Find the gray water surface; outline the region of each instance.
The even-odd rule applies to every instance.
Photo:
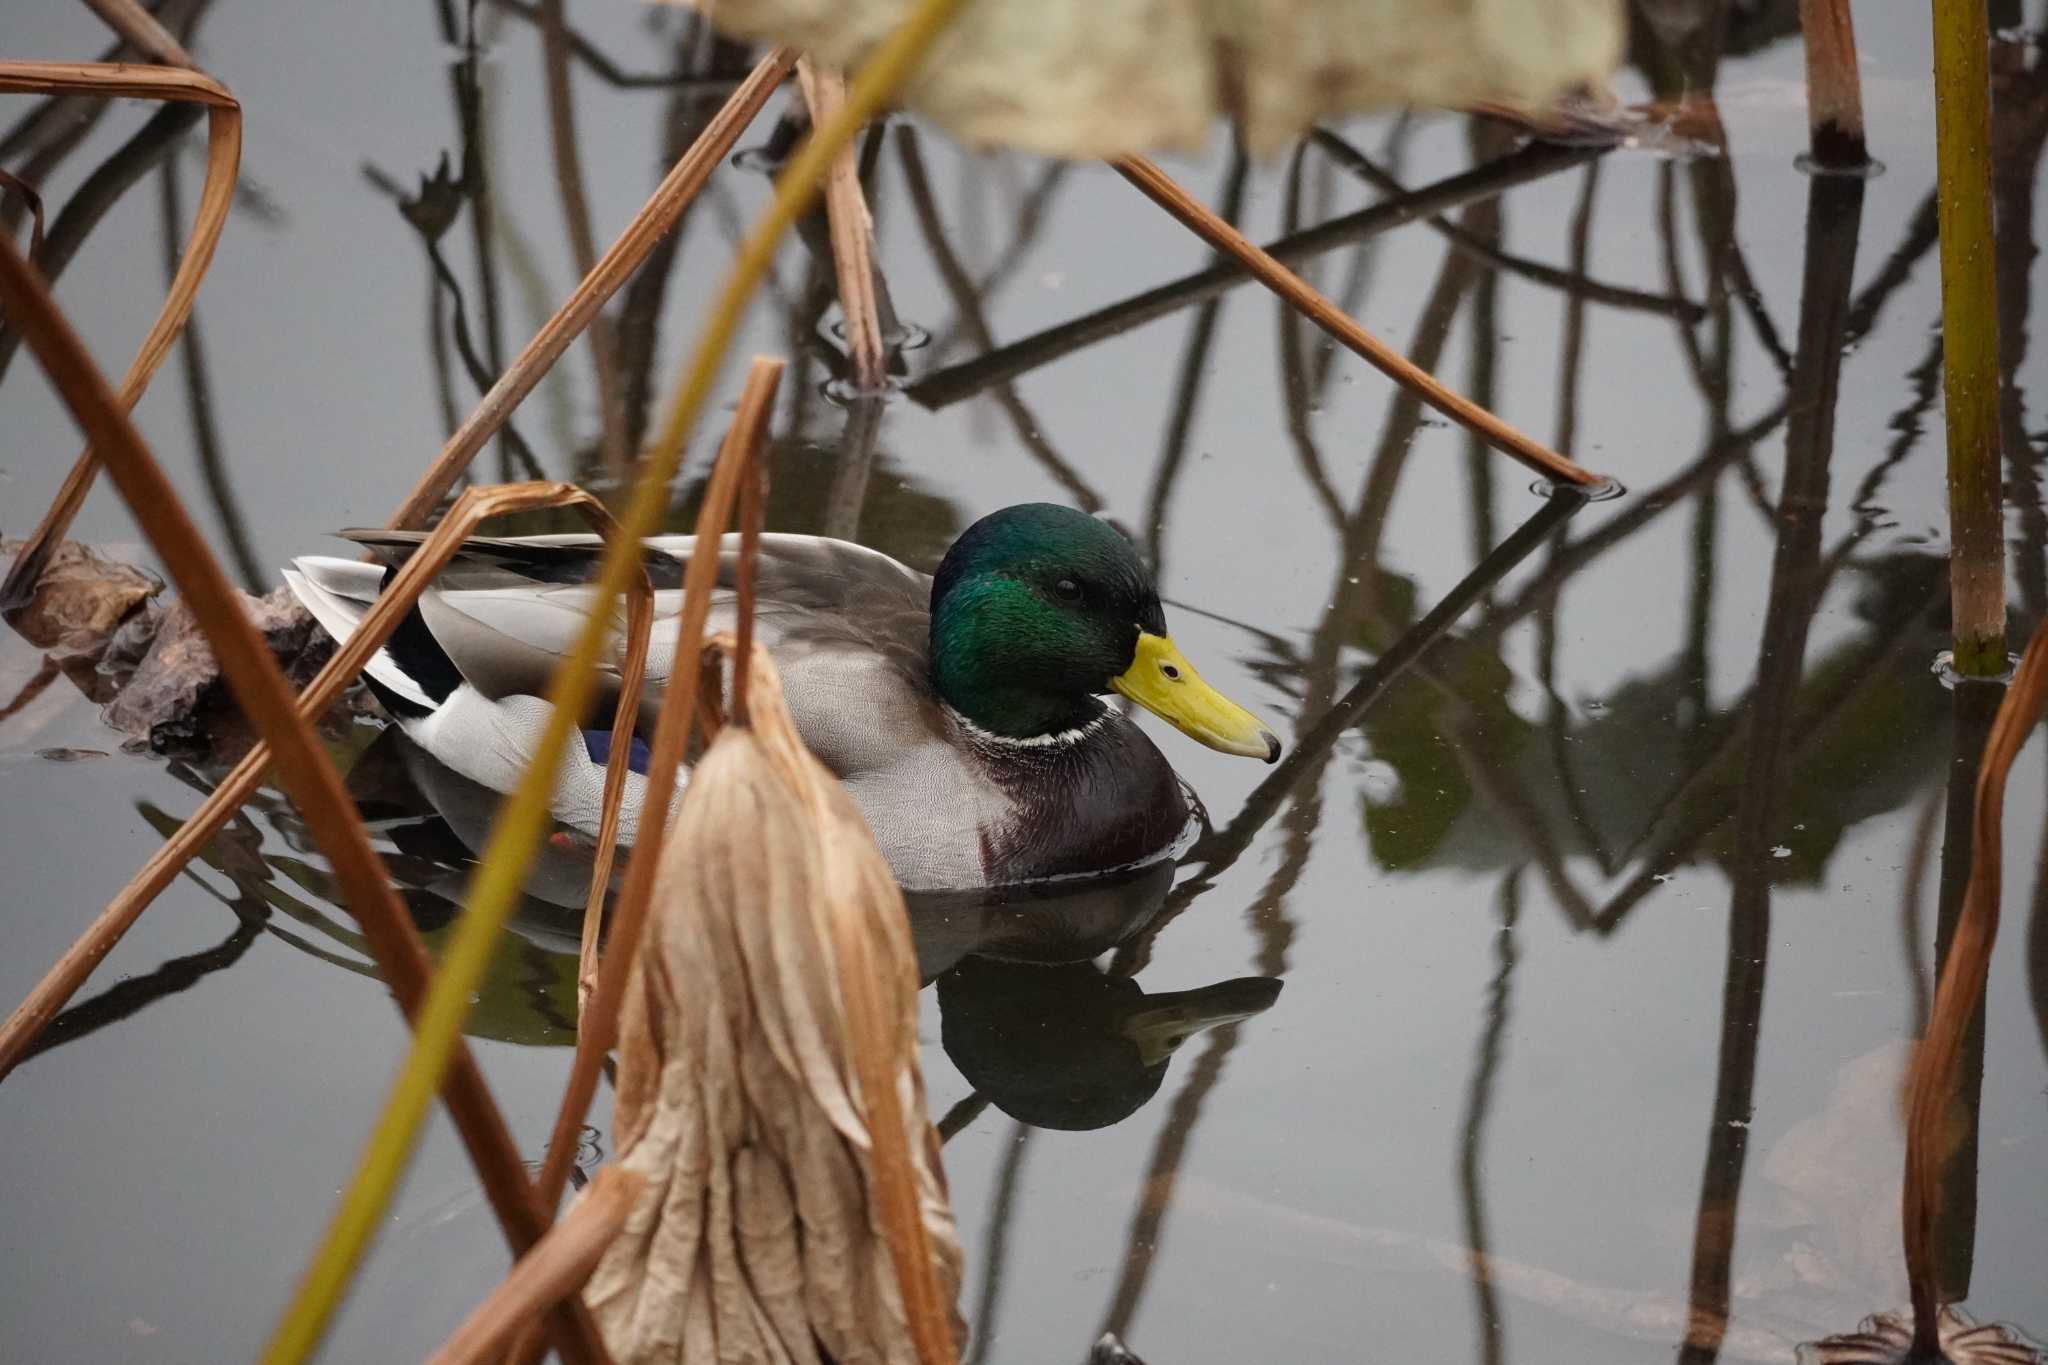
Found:
[[[1728,155],[1677,160],[1666,145],[1552,156],[1544,175],[1445,210],[1460,239],[1417,221],[1296,263],[1369,326],[1517,424],[1628,486],[1540,542],[1338,736],[1277,771],[1200,749],[1148,720],[1218,829],[1130,918],[1175,912],[1095,964],[1051,970],[962,956],[1000,925],[938,912],[919,924],[927,964],[952,973],[921,997],[927,1080],[965,1250],[973,1362],[1072,1361],[1109,1327],[1154,1365],[1348,1360],[1668,1361],[1704,1314],[1686,1359],[1768,1360],[1906,1299],[1898,1242],[1900,1072],[1932,991],[1946,783],[1982,724],[1929,670],[1947,627],[1929,38],[1918,6],[1857,6],[1875,178],[1850,189],[1803,175],[1803,67],[1792,6],[1734,7],[1726,35],[1639,27],[1622,95],[1713,86]],[[1179,309],[937,409],[921,381],[1010,343],[1211,264],[1204,248],[1103,167],[964,154],[926,125],[897,120],[880,139],[870,198],[895,309],[927,334],[861,462],[857,413],[832,402],[830,286],[792,240],[733,352],[792,356],[778,417],[773,527],[851,535],[925,568],[979,514],[1024,499],[1071,501],[1117,518],[1154,556],[1176,639],[1215,684],[1271,719],[1291,745],[1542,502],[1526,472],[1427,413],[1252,285]],[[365,168],[406,190],[464,148],[454,83],[474,70],[487,234],[469,204],[441,242],[483,364],[512,355],[574,283],[536,33],[517,7],[481,4],[473,64],[430,6],[276,6],[203,4],[192,48],[247,110],[244,190],[198,304],[203,394],[175,353],[138,409],[139,424],[232,570],[267,588],[291,554],[334,551],[333,528],[382,522],[479,392],[453,348],[420,240]],[[47,1047],[0,1086],[0,1359],[210,1361],[253,1355],[301,1274],[407,1037],[289,805],[267,791],[215,860],[170,887],[90,981]],[[63,680],[0,723],[1,1002],[14,1002],[224,770],[222,761],[135,754]],[[1973,1194],[1957,1194],[1944,1272],[1974,1314],[2048,1331],[2048,773],[2038,744],[2014,768],[2007,810],[2006,922],[1989,985]],[[504,1247],[452,1130],[438,1114],[324,1353],[329,1361],[400,1361],[428,1353],[505,1272]],[[575,914],[538,895],[524,907],[480,1002],[470,1041],[528,1159],[539,1160],[573,1041]],[[58,296],[110,372],[123,368],[165,287],[165,189],[189,215],[203,174],[203,133],[186,132],[109,211],[59,280]],[[455,913],[477,806],[436,791],[371,720],[337,720],[330,736],[431,943]],[[2002,163],[2013,638],[2048,611],[2048,541],[2036,485],[2043,375],[2026,338],[2035,139]],[[590,214],[601,244],[627,219],[721,92],[612,86],[578,63],[573,96]],[[662,289],[626,300],[654,418],[766,179],[728,167],[688,216]],[[1260,240],[1359,211],[1383,197],[1320,148],[1237,177],[1224,139],[1168,169]],[[1061,1022],[1247,976],[1285,981],[1263,1013],[1196,1036],[1152,1073]],[[27,355],[0,378],[0,534],[25,534],[54,492],[77,435]],[[1512,135],[1458,116],[1359,119],[1332,128],[1411,188],[1516,152]],[[571,5],[578,31],[628,73],[744,70],[669,9]],[[602,472],[593,364],[579,346],[514,422],[549,478]],[[38,6],[4,24],[5,56],[82,59],[105,44],[84,7]],[[53,214],[150,111],[114,107],[41,185]],[[101,488],[74,533],[148,561],[126,512]],[[1801,337],[1801,312],[1850,264],[1850,327]],[[1831,450],[1816,433],[1815,365],[1843,352]],[[2048,78],[2022,68],[2002,90],[2005,129],[2048,100]],[[693,441],[673,521],[685,526],[722,422]],[[35,650],[0,637],[0,707],[36,673]],[[928,177],[943,250],[922,223],[905,142]],[[609,1092],[600,1092],[585,1166],[610,1156]],[[520,476],[515,456],[493,445],[478,476]]]

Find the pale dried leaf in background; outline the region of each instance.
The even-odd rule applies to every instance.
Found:
[[[651,917],[622,1006],[615,1127],[621,1164],[647,1181],[636,1209],[586,1286],[586,1297],[620,1365],[754,1361],[888,1365],[918,1359],[887,1236],[842,974],[856,961],[882,999],[903,1139],[909,1148],[931,1268],[950,1316],[961,1260],[915,1056],[915,966],[901,897],[849,796],[797,740],[766,652],[754,651],[747,725],[727,725],[692,771],[676,823],[664,846]]]
[[[1602,80],[1620,59],[1624,33],[1619,0],[1122,0],[972,0],[907,88],[903,101],[967,144],[1011,146],[1052,155],[1099,158],[1203,144],[1219,115],[1236,117],[1254,154],[1273,155],[1324,116],[1388,106],[1541,105],[1577,83]],[[830,65],[851,71],[908,12],[912,0],[690,0],[734,35],[787,43]]]

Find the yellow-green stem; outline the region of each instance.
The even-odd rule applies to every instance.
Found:
[[[526,775],[500,812],[467,896],[468,909],[454,931],[416,1025],[415,1039],[314,1260],[263,1356],[271,1365],[304,1360],[317,1345],[404,1170],[418,1132],[547,820],[548,798],[573,725],[592,696],[594,663],[611,628],[612,609],[640,560],[640,540],[656,528],[688,434],[709,396],[718,368],[752,292],[766,272],[782,234],[814,201],[830,160],[905,80],[965,0],[921,0],[911,14],[875,51],[849,89],[847,101],[796,154],[778,182],[774,201],[746,238],[700,336],[660,438],[647,458],[600,571],[591,614],[549,688],[552,713]]]
[[[1936,0],[1933,12],[1946,419],[1951,530],[1951,579],[1955,669],[1967,676],[1996,675],[2005,672],[2005,605],[2000,446],[1998,415],[1999,353],[1990,175],[1990,130],[1987,20],[1983,0]]]

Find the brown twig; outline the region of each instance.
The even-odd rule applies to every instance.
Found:
[[[623,664],[601,799],[601,811],[581,939],[577,985],[579,1008],[586,1002],[595,982],[599,932],[615,856],[625,781],[630,766],[631,740],[634,733],[646,671],[646,658],[653,619],[652,587],[643,566],[628,604],[627,651]],[[607,514],[599,520],[605,535],[615,534],[616,529]]]
[[[262,640],[243,613],[228,580],[127,415],[35,272],[5,239],[0,239],[0,299],[89,439],[185,599],[199,618],[237,700],[278,755],[281,775],[325,854],[400,1003],[417,1006],[424,996],[428,969],[426,955],[332,763],[296,707],[294,696]],[[449,1107],[515,1252],[525,1250],[544,1230],[549,1218],[532,1197],[516,1147],[467,1050],[459,1047],[445,1084]],[[602,1361],[606,1356],[587,1315],[566,1308],[554,1316],[558,1346],[580,1361]]]
[[[780,47],[763,57],[597,264],[485,395],[469,418],[450,439],[390,519],[389,525],[403,529],[423,524],[487,442],[571,342],[629,277],[656,243],[671,228],[796,61],[794,51]]]
[[[76,93],[200,104],[207,108],[209,120],[207,172],[190,237],[181,264],[157,316],[125,374],[118,395],[124,412],[133,409],[183,326],[216,247],[232,201],[240,154],[242,123],[240,106],[226,88],[203,74],[174,67],[92,63],[0,62],[0,92]],[[97,475],[100,455],[88,446],[79,457],[0,586],[0,610],[26,601],[54,549],[62,540]]]
[[[1993,723],[1976,784],[1970,876],[1961,913],[1937,989],[1927,1031],[1915,1055],[1908,1077],[1906,1111],[1907,1145],[1902,1210],[1906,1263],[1916,1319],[1916,1351],[1929,1349],[1938,1317],[1934,1246],[1949,1103],[1965,1034],[1981,999],[1998,926],[2002,885],[2002,824],[2005,790],[2011,764],[2048,707],[2048,621],[2037,628]]]
[[[197,70],[197,65],[187,51],[159,22],[157,18],[132,0],[85,0],[86,4],[123,40],[152,61],[164,65]]]
[[[1317,325],[1394,380],[1507,455],[1549,479],[1587,489],[1606,481],[1509,425],[1490,412],[1449,389],[1362,328],[1323,295],[1196,200],[1147,158],[1132,156],[1113,163],[1116,169],[1150,198],[1211,245],[1231,257],[1258,280],[1283,297]]]
[[[542,1237],[429,1360],[429,1365],[476,1365],[491,1360],[546,1309],[580,1290],[603,1253],[623,1227],[644,1181],[637,1175],[614,1165],[598,1172],[571,1210]]]
[[[872,223],[861,184],[854,147],[849,146],[832,162],[824,192],[833,263],[853,382],[861,392],[879,392],[887,386],[888,374],[872,264]],[[845,86],[841,73],[817,68],[808,58],[797,62],[798,77],[814,126],[823,125],[844,102]]]

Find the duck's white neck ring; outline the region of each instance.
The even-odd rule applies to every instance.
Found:
[[[993,748],[1019,751],[1069,747],[1085,740],[1109,722],[1116,713],[1106,706],[1099,715],[1082,726],[1043,735],[1024,737],[1005,736],[988,730],[978,725],[949,703],[942,702],[945,712],[978,743]]]

